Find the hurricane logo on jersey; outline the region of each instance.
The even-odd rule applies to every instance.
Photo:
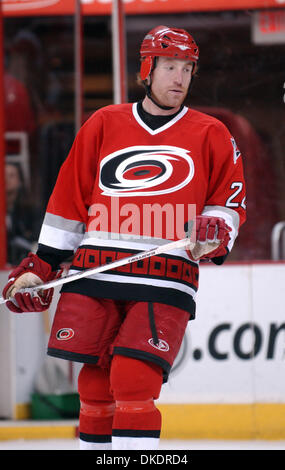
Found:
[[[109,196],[148,196],[164,194],[179,190],[190,182],[194,175],[194,164],[192,159],[189,155],[190,151],[178,147],[170,146],[161,146],[138,146],[128,147],[107,156],[102,160],[100,167],[100,173],[99,186],[102,190],[102,194]]]

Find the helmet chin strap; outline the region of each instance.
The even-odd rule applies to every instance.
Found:
[[[147,95],[150,100],[157,106],[163,110],[169,110],[174,109],[174,107],[166,106],[159,104],[153,97],[151,93],[151,85],[146,85],[145,83],[146,93]]]

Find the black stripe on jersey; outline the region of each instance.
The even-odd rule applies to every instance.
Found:
[[[74,253],[72,250],[64,250],[58,249],[42,244],[38,244],[37,255],[39,258],[51,265],[53,271],[59,269],[61,263],[68,260],[69,258],[73,257]]]

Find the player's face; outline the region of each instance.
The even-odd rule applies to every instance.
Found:
[[[152,75],[152,86],[151,88],[153,97],[162,105],[177,108],[179,108],[184,101],[186,97],[191,80],[193,64],[189,61],[164,57],[159,57],[155,68]]]

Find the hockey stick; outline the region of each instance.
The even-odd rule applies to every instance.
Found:
[[[137,253],[137,254],[108,263],[101,266],[94,267],[81,272],[69,275],[35,286],[27,288],[22,289],[18,292],[27,293],[32,293],[38,290],[44,290],[55,287],[87,277],[91,275],[97,274],[144,259],[176,249],[185,248],[192,249],[195,245],[195,243],[191,242],[189,238],[185,238],[180,240],[179,240],[165,244],[149,250]],[[0,298],[0,305],[11,299]]]

